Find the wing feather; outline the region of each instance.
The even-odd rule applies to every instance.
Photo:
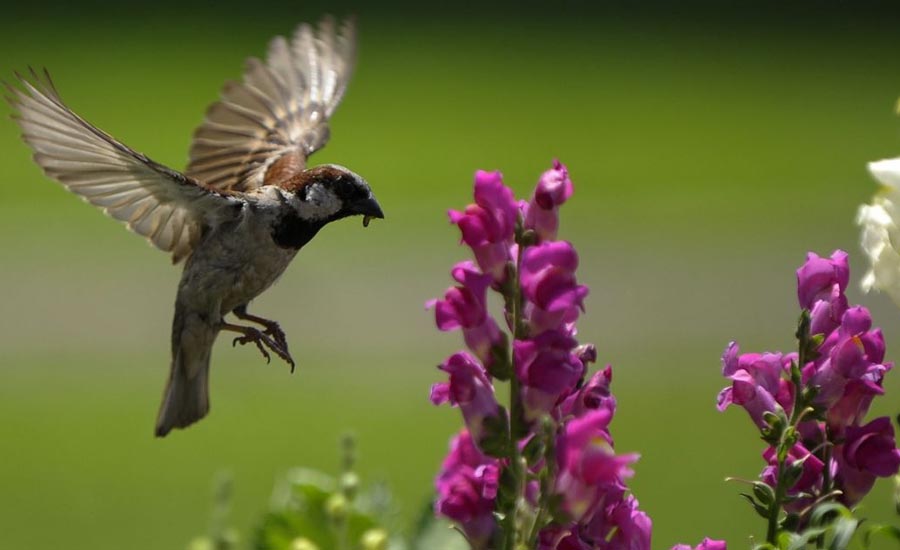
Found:
[[[12,95],[8,99],[17,112],[14,117],[23,131],[22,137],[34,152],[33,158],[46,174],[114,218],[124,222],[133,231],[145,237],[156,247],[173,254],[175,262],[187,256],[193,248],[204,226],[233,210],[232,206],[241,201],[237,195],[206,186],[189,177],[155,162],[123,144],[77,115],[63,103],[45,70],[43,79],[32,70],[30,80],[17,74],[21,88],[6,85]],[[251,120],[257,120],[256,112],[250,112]]]
[[[191,148],[187,175],[218,189],[240,191],[248,191],[266,184],[278,184],[304,167],[306,158],[326,144],[329,137],[328,120],[343,97],[355,63],[356,34],[354,21],[348,19],[338,29],[333,18],[327,17],[320,22],[317,32],[305,22],[297,27],[290,41],[278,36],[270,42],[265,62],[255,58],[248,58],[242,82],[227,82],[221,91],[221,99],[208,109],[203,124],[196,130]],[[268,171],[278,160],[288,155],[297,157],[301,162],[280,163],[286,170],[272,170],[273,174]]]

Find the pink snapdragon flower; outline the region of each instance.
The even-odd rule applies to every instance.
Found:
[[[536,335],[548,330],[558,330],[564,325],[574,323],[580,311],[584,310],[583,300],[588,295],[588,287],[577,284],[575,274],[578,264],[578,256],[573,246],[564,240],[543,243],[527,249],[523,255],[520,276],[523,294],[526,300],[525,315],[529,322],[531,333]]]
[[[849,271],[848,254],[841,250],[837,250],[828,258],[822,258],[812,252],[808,253],[806,262],[797,271],[797,295],[801,308],[811,310],[818,300],[831,298],[835,285],[841,294],[846,290],[849,280]]]
[[[472,440],[479,446],[485,433],[485,422],[488,418],[501,418],[501,409],[495,398],[493,385],[484,369],[475,358],[464,352],[457,352],[449,357],[439,368],[449,374],[449,382],[433,384],[431,392],[431,402],[437,405],[447,402],[460,408]]]
[[[499,347],[503,348],[506,344],[506,338],[493,318],[487,312],[487,291],[492,282],[492,276],[482,274],[471,261],[464,261],[455,265],[451,271],[451,276],[461,285],[447,289],[443,299],[429,301],[425,306],[434,308],[437,327],[442,331],[461,329],[467,346],[489,369],[494,361],[494,350]]]
[[[616,408],[616,399],[610,389],[612,378],[612,365],[607,365],[605,369],[597,372],[577,391],[572,393],[560,406],[560,413],[562,417],[571,416],[582,416],[591,410],[604,409],[609,411],[610,417],[614,415]]]
[[[608,431],[608,426],[611,416],[608,410],[601,409],[589,412],[582,417],[571,420],[565,426],[557,439],[557,466],[559,470],[555,487],[557,494],[562,496],[564,510],[577,522],[591,517],[608,492],[619,492],[624,486],[624,480],[634,474],[629,466],[640,457],[636,454],[616,455],[613,449],[611,436]]]
[[[626,496],[620,495],[600,506],[590,521],[583,524],[572,524],[565,526],[551,526],[541,531],[537,550],[651,550],[652,522],[649,516],[638,508],[638,501],[631,495]]]
[[[821,354],[820,359],[804,367],[804,378],[808,379],[808,383],[819,387],[815,402],[826,408],[834,407],[848,391],[848,384],[855,382],[867,383],[881,380],[883,373],[890,369],[890,365],[883,365],[885,346],[881,329],[871,329],[872,322],[869,311],[859,305],[848,309],[841,318],[841,323],[837,329],[828,335],[819,349]],[[852,386],[850,391],[858,391],[858,387]]]
[[[761,428],[765,426],[764,413],[775,411],[777,406],[789,412],[793,405],[793,386],[781,376],[789,366],[793,356],[776,353],[765,353],[761,354],[751,353],[740,355],[738,345],[733,341],[726,349],[722,357],[722,374],[732,381],[732,385],[723,389],[718,395],[718,410],[723,411],[732,404],[744,407],[755,424]]]
[[[813,494],[822,488],[822,476],[824,469],[824,462],[799,443],[790,448],[786,462],[788,466],[802,465],[802,472],[796,482],[787,491],[788,495],[795,498],[802,493]],[[777,480],[777,458],[775,448],[769,447],[762,455],[767,464],[760,476],[763,481],[774,487]],[[798,498],[784,506],[787,510],[797,513],[813,502],[814,498]]]
[[[572,182],[569,178],[567,167],[555,159],[553,168],[543,173],[525,210],[525,228],[534,230],[540,241],[552,240],[556,239],[559,223],[559,206],[566,202],[572,195],[574,190]]]
[[[505,281],[507,263],[511,261],[510,248],[513,242],[515,228],[519,215],[519,208],[511,190],[503,184],[501,172],[478,171],[475,176],[474,193],[475,204],[468,205],[463,212],[452,210],[448,212],[450,221],[458,226],[462,234],[462,240],[471,247],[477,261],[483,272],[490,275],[495,282]]]
[[[464,532],[476,549],[486,549],[497,525],[493,517],[494,501],[497,495],[500,469],[498,460],[487,457],[478,450],[468,432],[464,430],[452,440],[450,452],[445,459],[440,472],[435,481],[437,496],[435,511],[455,522]]]
[[[890,477],[897,474],[900,469],[900,451],[896,447],[894,430],[889,417],[880,417],[863,426],[850,426],[845,430],[845,441],[834,449],[838,465],[838,475],[844,489],[844,500],[849,505],[855,504],[870,491],[877,477]]]
[[[633,495],[621,496],[616,498],[610,493],[590,521],[578,529],[578,534],[582,539],[591,542],[589,548],[604,550],[651,550],[652,522],[649,516],[638,508],[638,501]]]
[[[518,340],[514,342],[514,356],[516,368],[516,375],[521,384],[526,421],[536,420],[541,414],[549,412],[561,399],[571,393],[585,372],[585,366],[573,351],[577,343],[573,336],[559,331],[549,331],[529,340]]]

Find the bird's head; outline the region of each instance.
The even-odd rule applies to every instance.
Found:
[[[307,221],[323,225],[350,216],[364,216],[363,222],[366,227],[372,218],[384,218],[384,215],[367,182],[360,176],[344,167],[331,164],[324,164],[304,171],[296,188],[294,205],[300,217]]]

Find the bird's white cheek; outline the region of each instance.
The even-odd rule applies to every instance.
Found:
[[[319,220],[327,218],[337,213],[341,208],[341,202],[334,194],[318,185],[313,185],[311,189],[307,192],[306,200],[298,203],[297,208],[298,212],[302,218],[309,220]]]

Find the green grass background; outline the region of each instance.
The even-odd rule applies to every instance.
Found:
[[[264,509],[274,479],[294,464],[335,470],[339,435],[348,429],[358,434],[361,473],[391,484],[409,520],[429,497],[433,475],[460,420],[456,411],[429,405],[428,386],[442,377],[433,367],[461,344],[457,334],[438,334],[422,304],[447,288],[451,263],[467,256],[444,211],[468,203],[474,169],[501,169],[515,191],[524,196],[555,156],[569,165],[577,193],[564,210],[561,235],[575,243],[583,260],[578,277],[592,288],[579,336],[597,344],[602,361],[614,364],[619,411],[613,425],[618,450],[642,453],[632,487],[655,524],[654,549],[715,536],[740,549],[765,529],[724,477],[754,477],[762,467],[762,445],[743,412],[717,413],[713,404],[721,385],[718,357],[729,340],[737,339],[746,350],[790,349],[797,312],[794,271],[808,250],[849,249],[853,259],[851,299],[870,306],[887,335],[890,358],[900,335],[899,311],[882,295],[860,296],[856,284],[864,271],[852,218],[875,189],[864,163],[900,153],[899,122],[891,112],[900,88],[895,14],[835,4],[763,11],[753,5],[676,10],[661,3],[628,10],[552,9],[534,2],[521,9],[359,8],[361,35],[359,68],[332,126],[333,141],[313,161],[345,164],[369,179],[388,217],[364,231],[356,220],[331,226],[303,251],[283,279],[250,309],[282,322],[300,365],[294,375],[281,363],[266,365],[252,348],[232,349],[224,337],[214,352],[211,416],[195,427],[158,441],[151,433],[168,365],[169,323],[179,271],[166,257],[40,175],[11,120],[0,128],[0,549],[178,549],[207,526],[211,479],[222,468],[235,478],[234,524],[246,534]],[[182,169],[193,129],[225,80],[240,76],[244,56],[263,54],[269,38],[336,6],[222,6],[115,8],[93,3],[88,8],[27,6],[0,21],[0,72],[7,79],[30,64],[50,67],[62,96],[78,113],[158,161]],[[889,482],[881,482],[865,504],[866,515],[893,522]],[[897,414],[900,375],[893,374],[872,414]]]

